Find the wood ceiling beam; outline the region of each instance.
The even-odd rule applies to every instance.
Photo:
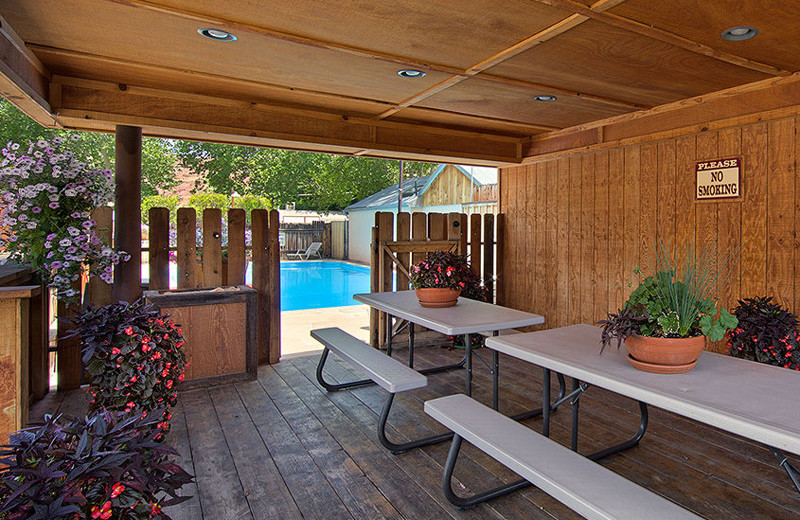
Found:
[[[54,99],[59,99],[59,105],[55,107],[63,121],[79,127],[85,125],[97,126],[121,124],[158,128],[163,135],[176,137],[187,131],[229,135],[227,142],[260,140],[268,142],[306,143],[307,147],[324,146],[348,149],[350,153],[365,149],[372,155],[391,154],[405,154],[437,160],[461,158],[495,162],[518,162],[521,158],[521,139],[506,136],[382,121],[348,119],[306,110],[286,109],[197,95],[185,96],[171,92],[140,88],[121,90],[113,83],[80,80],[72,84],[54,83]]]
[[[776,76],[787,76],[792,73],[777,67],[718,50],[698,42],[683,37],[677,34],[644,24],[628,18],[594,9],[594,6],[588,7],[573,0],[532,0],[540,3],[575,13],[600,22],[681,48],[685,50],[745,68]]]
[[[48,96],[48,86],[50,79],[50,73],[38,58],[27,48],[22,40],[4,18],[0,17],[0,96],[8,100],[29,116],[44,126],[52,127],[58,125],[51,113],[51,107],[47,100]]]
[[[234,86],[253,86],[270,91],[286,93],[301,93],[316,99],[323,99],[337,101],[352,101],[369,103],[377,109],[394,106],[391,103],[372,99],[316,91],[307,89],[287,87],[275,84],[251,81],[210,73],[206,73],[157,65],[131,61],[45,46],[29,44],[29,48],[39,53],[80,59],[122,66],[129,68],[134,66],[148,70],[169,72],[179,74],[183,74]],[[538,125],[520,121],[508,120],[442,110],[417,107],[418,109],[441,114],[450,114],[460,117],[467,117],[479,125],[483,122],[491,122],[507,124],[516,127],[519,133],[533,133],[556,130],[556,126]],[[297,105],[284,105],[288,109],[308,110],[308,108]],[[61,82],[75,81],[65,76],[55,76]],[[344,114],[329,112],[332,117],[351,117]],[[243,102],[254,102],[249,98],[230,101]],[[182,93],[175,93],[180,96],[187,96],[192,94]],[[269,103],[269,99],[262,99],[261,102]],[[143,88],[141,87],[131,86],[131,88]],[[388,108],[384,113],[392,109]]]
[[[473,76],[479,72],[470,73],[460,68],[372,50],[329,41],[319,40],[286,32],[181,9],[159,5],[147,0],[106,0],[106,1],[174,16],[204,24],[222,26],[237,31],[261,35],[294,43],[392,63],[405,67],[419,68],[457,76]],[[596,96],[589,93],[578,92],[549,85],[522,81],[481,73],[480,78],[489,81],[506,84],[511,84],[528,89],[549,91],[560,95],[588,99],[613,106],[618,106],[637,109],[646,108],[636,104],[603,96]],[[597,4],[615,4],[622,0],[600,0]]]

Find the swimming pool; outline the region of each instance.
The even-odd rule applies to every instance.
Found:
[[[280,276],[281,282],[281,310],[285,311],[355,305],[359,304],[352,299],[353,294],[369,292],[370,286],[370,268],[342,262],[328,261],[299,261],[297,262],[281,262]]]
[[[353,294],[370,292],[369,267],[334,261],[296,261],[294,262],[281,262],[280,272],[281,288],[281,310],[296,310],[358,305],[352,298]],[[170,288],[177,288],[177,264],[169,262]],[[252,264],[248,262],[246,270],[246,284],[252,284]],[[146,282],[149,276],[148,266],[142,265],[142,277]]]

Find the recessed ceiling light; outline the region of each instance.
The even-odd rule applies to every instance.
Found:
[[[404,69],[397,71],[398,75],[405,78],[421,78],[427,74],[423,71],[415,69]]]
[[[729,41],[741,41],[750,39],[759,34],[758,28],[746,26],[741,26],[728,29],[721,34],[722,38]]]
[[[198,33],[210,39],[217,41],[236,41],[238,38],[234,35],[226,31],[218,29],[206,28],[198,29]]]
[[[538,95],[533,98],[537,101],[546,102],[556,101],[558,97],[551,95]]]

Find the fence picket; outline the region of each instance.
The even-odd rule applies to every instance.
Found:
[[[481,273],[481,241],[482,237],[481,230],[481,214],[472,214],[470,217],[470,248],[469,257],[471,268],[475,274],[480,275]]]
[[[493,214],[489,213],[484,215],[483,230],[483,275],[484,285],[489,291],[490,297],[493,301],[495,267],[494,262],[494,249],[495,245],[494,224],[495,219]]]
[[[270,332],[269,309],[270,300],[268,263],[269,259],[268,236],[268,214],[266,210],[257,209],[251,211],[252,233],[252,255],[253,259],[252,280],[252,286],[257,291],[258,299],[257,321],[258,325],[257,335],[258,351],[258,360],[259,364],[269,363],[270,355]]]
[[[154,207],[149,210],[149,232],[148,236],[149,242],[148,248],[149,256],[149,289],[154,290],[164,290],[169,289],[169,210],[166,208],[160,208]]]
[[[228,234],[227,257],[227,280],[223,281],[227,285],[241,285],[245,283],[246,264],[245,241],[245,228],[246,214],[245,210],[238,208],[233,208],[228,211]]]
[[[406,241],[410,240],[410,214],[406,212],[397,213],[397,241]],[[398,269],[397,276],[397,290],[408,290],[409,279],[402,271]],[[410,254],[406,253],[397,253],[398,262],[408,271]]]
[[[178,288],[193,288],[198,286],[197,273],[196,236],[196,211],[192,208],[178,208],[177,213],[177,284]]]
[[[202,258],[203,280],[203,285],[209,287],[222,286],[222,270],[221,225],[221,210],[214,208],[208,208],[203,211],[203,250]]]

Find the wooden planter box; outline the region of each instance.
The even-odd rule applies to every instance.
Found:
[[[189,365],[186,370],[186,381],[212,383],[257,377],[256,302],[257,292],[248,285],[226,287],[154,291],[144,291],[144,297],[164,313],[169,314],[175,323],[179,325],[186,340],[184,348]]]

